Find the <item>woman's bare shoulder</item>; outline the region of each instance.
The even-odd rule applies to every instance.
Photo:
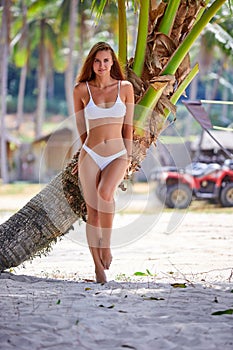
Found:
[[[134,91],[133,86],[131,82],[127,80],[122,80],[121,83],[121,88],[124,93],[125,91],[125,94],[129,95],[133,95]]]
[[[131,94],[133,90],[133,86],[131,82],[127,80],[122,80],[121,82],[121,86],[122,90],[126,92],[127,93],[131,92]]]
[[[77,82],[74,87],[74,92],[80,92],[78,93],[86,91],[86,83],[84,82]]]
[[[122,80],[121,82],[121,86],[124,87],[132,87],[132,83],[130,81],[126,80]]]

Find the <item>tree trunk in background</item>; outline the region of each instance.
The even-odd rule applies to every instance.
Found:
[[[7,160],[7,148],[5,120],[7,105],[6,106],[7,90],[8,63],[9,43],[9,36],[10,16],[10,12],[11,0],[3,0],[2,3],[3,8],[1,28],[0,35],[0,91],[0,98],[1,98],[0,102],[1,124],[0,135],[1,141],[0,145],[1,157],[1,162],[0,166],[1,170],[1,177],[4,183],[9,183],[9,178]]]
[[[190,93],[188,97],[191,100],[195,100],[197,99],[198,87],[198,82],[199,80],[197,75],[192,81],[190,85]],[[192,124],[191,122],[187,122],[185,125],[185,127],[184,136],[187,137],[191,135],[192,134],[191,129],[192,131]]]
[[[228,107],[230,107],[226,104],[223,104],[222,107],[222,120],[227,122],[228,121],[229,123],[228,114]],[[229,96],[228,91],[228,87],[224,85],[223,87],[222,98],[223,101],[228,101]]]
[[[42,128],[44,119],[46,104],[46,93],[47,79],[46,74],[42,73],[41,73],[39,77],[38,86],[38,92],[37,107],[35,125],[35,137],[38,138],[42,135]]]
[[[26,83],[28,58],[26,58],[26,61],[24,65],[21,69],[20,78],[19,90],[17,104],[17,116],[16,127],[18,130],[23,120],[23,115],[24,99]],[[24,1],[22,1],[22,18],[23,22],[22,33],[21,41],[20,41],[23,48],[27,47],[28,26],[27,23],[27,7]]]
[[[195,100],[197,99],[198,87],[198,82],[199,80],[197,75],[192,81],[190,85],[190,92],[189,99],[191,100]]]
[[[41,34],[39,50],[39,58],[38,79],[38,89],[37,108],[36,112],[35,129],[35,137],[37,138],[41,136],[42,134],[42,128],[44,120],[46,107],[46,96],[47,80],[46,69],[47,55],[46,48],[44,42],[44,28],[45,20],[43,19],[42,18],[40,26],[41,30]]]
[[[220,78],[222,75],[224,67],[224,58],[221,62],[221,63],[218,70],[216,79],[215,79],[213,84],[209,84],[209,89],[206,89],[206,100],[215,100],[216,98],[219,85],[219,82]],[[205,131],[202,128],[198,148],[196,156],[200,156],[201,152],[201,148]],[[208,104],[206,108],[208,115],[210,115],[212,104]]]
[[[23,120],[23,115],[24,99],[26,83],[27,73],[27,64],[22,67],[20,75],[20,80],[18,97],[17,106],[17,123],[16,127],[18,130]]]
[[[74,111],[73,106],[73,97],[74,75],[74,70],[73,53],[75,45],[76,36],[75,34],[76,30],[77,18],[78,0],[71,0],[70,5],[69,27],[69,51],[68,56],[67,69],[65,73],[65,89],[68,112],[69,116],[73,115]]]

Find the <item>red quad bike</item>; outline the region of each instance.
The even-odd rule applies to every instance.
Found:
[[[207,199],[217,201],[224,207],[233,207],[233,154],[223,147],[215,137],[211,133],[209,129],[213,127],[207,114],[200,101],[182,101],[183,103],[192,115],[209,135],[219,146],[223,151],[227,157],[223,164],[213,163],[208,164],[196,162],[197,163],[192,163],[183,169],[177,169],[173,167],[165,167],[154,173],[151,178],[157,181],[158,185],[156,191],[157,196],[168,208],[187,208],[190,204],[193,197],[199,199]]]
[[[233,160],[227,158],[223,165],[216,163],[204,164],[206,163],[193,163],[183,169],[171,170],[167,169],[164,171],[163,169],[156,175],[157,183],[156,193],[158,198],[169,208],[176,208],[183,209],[189,206],[194,196],[197,199],[206,199],[218,201],[223,207],[233,207]]]

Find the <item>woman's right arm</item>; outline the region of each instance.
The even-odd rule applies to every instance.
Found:
[[[85,122],[84,111],[84,97],[83,99],[84,93],[83,85],[82,83],[77,85],[74,88],[73,94],[74,108],[76,119],[76,123],[78,131],[80,136],[81,141],[82,145],[85,141],[87,136],[86,124]]]

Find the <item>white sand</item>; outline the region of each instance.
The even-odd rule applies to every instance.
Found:
[[[114,260],[108,275],[109,282],[103,286],[83,279],[93,279],[93,264],[87,247],[83,245],[82,228],[77,233],[77,228],[55,245],[49,256],[35,259],[9,273],[3,273],[0,277],[0,349],[34,350],[45,349],[67,350],[76,349],[120,349],[154,350],[173,349],[224,350],[233,349],[233,314],[211,315],[216,311],[233,309],[233,251],[232,214],[202,214],[188,213],[182,217],[172,211],[163,213],[159,217],[143,214],[139,215],[117,215],[115,225],[119,228],[115,231],[115,236],[121,233],[125,227],[136,233],[125,242],[125,236],[115,237],[114,245],[123,246],[113,249]],[[147,268],[155,276],[134,277],[135,271],[146,272]],[[135,240],[143,229],[146,233],[139,239]],[[182,283],[178,288],[174,288],[173,283]],[[185,283],[186,288],[179,288]]]

